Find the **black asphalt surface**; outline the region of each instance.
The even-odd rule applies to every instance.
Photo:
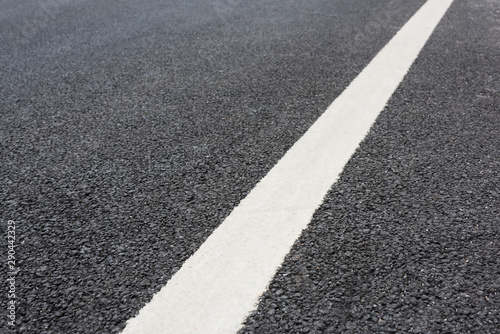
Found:
[[[16,326],[7,326],[7,293],[1,294],[0,333],[118,333],[176,271],[413,14],[425,0],[244,1],[234,0],[195,1],[57,0],[16,2],[1,0],[0,25],[0,199],[2,232],[7,236],[7,220],[16,221]],[[295,246],[241,333],[342,333],[347,332],[500,333],[499,211],[500,135],[500,4],[493,0],[456,0],[410,72]],[[7,237],[0,244],[2,273],[7,273]]]
[[[246,326],[240,333],[500,333],[500,61],[500,2],[456,1],[429,41],[411,70],[329,194],[308,228],[296,243],[262,299],[258,309],[247,321]]]

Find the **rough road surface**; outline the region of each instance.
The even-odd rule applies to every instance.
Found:
[[[157,293],[223,220],[418,9],[426,1],[370,0],[253,1],[225,0],[204,1],[56,0],[5,1],[0,12],[0,227],[5,236],[0,243],[2,278],[0,329],[1,333],[117,333]],[[395,94],[292,250],[240,333],[499,333],[500,324],[500,5],[498,1],[455,0]],[[19,271],[11,276],[8,261],[8,221],[15,221],[15,265]],[[9,288],[8,277],[15,276],[15,325],[8,325]]]

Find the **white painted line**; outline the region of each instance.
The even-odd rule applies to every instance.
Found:
[[[142,309],[137,317],[129,320],[123,334],[164,333],[180,334],[185,333],[221,334],[237,332],[248,315],[256,306],[259,297],[264,291],[296,239],[311,220],[313,214],[380,112],[403,78],[443,15],[454,0],[429,0],[404,26],[349,86],[236,208],[150,302]]]

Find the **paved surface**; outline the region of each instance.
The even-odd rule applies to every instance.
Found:
[[[258,309],[247,321],[247,326],[240,333],[314,332],[335,333],[500,333],[500,237],[500,208],[499,185],[500,163],[499,70],[488,71],[500,62],[498,25],[500,18],[499,4],[457,1],[431,39],[398,91],[329,194],[310,225],[296,244],[271,284]]]
[[[116,333],[156,293],[277,161],[425,1],[373,0],[289,2],[220,0],[211,2],[53,1],[2,2],[0,18],[0,49],[1,227],[6,232],[8,219],[16,222],[17,296],[16,324],[11,333]],[[456,0],[389,104],[273,280],[257,311],[248,320],[241,333],[333,332],[498,332],[500,317],[499,215],[500,129],[500,6],[497,1]],[[7,257],[2,256],[2,272],[7,272]],[[0,328],[7,328],[7,317],[1,316]],[[2,239],[3,254],[7,254],[7,239]],[[1,294],[0,302],[7,306],[7,294]]]

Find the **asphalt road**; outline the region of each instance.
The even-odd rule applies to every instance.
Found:
[[[167,281],[416,11],[425,0],[243,1],[236,0],[192,1],[14,1],[1,1],[0,18],[0,183],[2,278],[8,277],[8,220],[16,222],[15,326],[8,325],[7,311],[9,283],[2,279],[0,330],[6,333],[118,333]],[[250,316],[240,333],[500,333],[500,2],[493,0],[456,0],[385,109],[273,279],[257,310]]]

